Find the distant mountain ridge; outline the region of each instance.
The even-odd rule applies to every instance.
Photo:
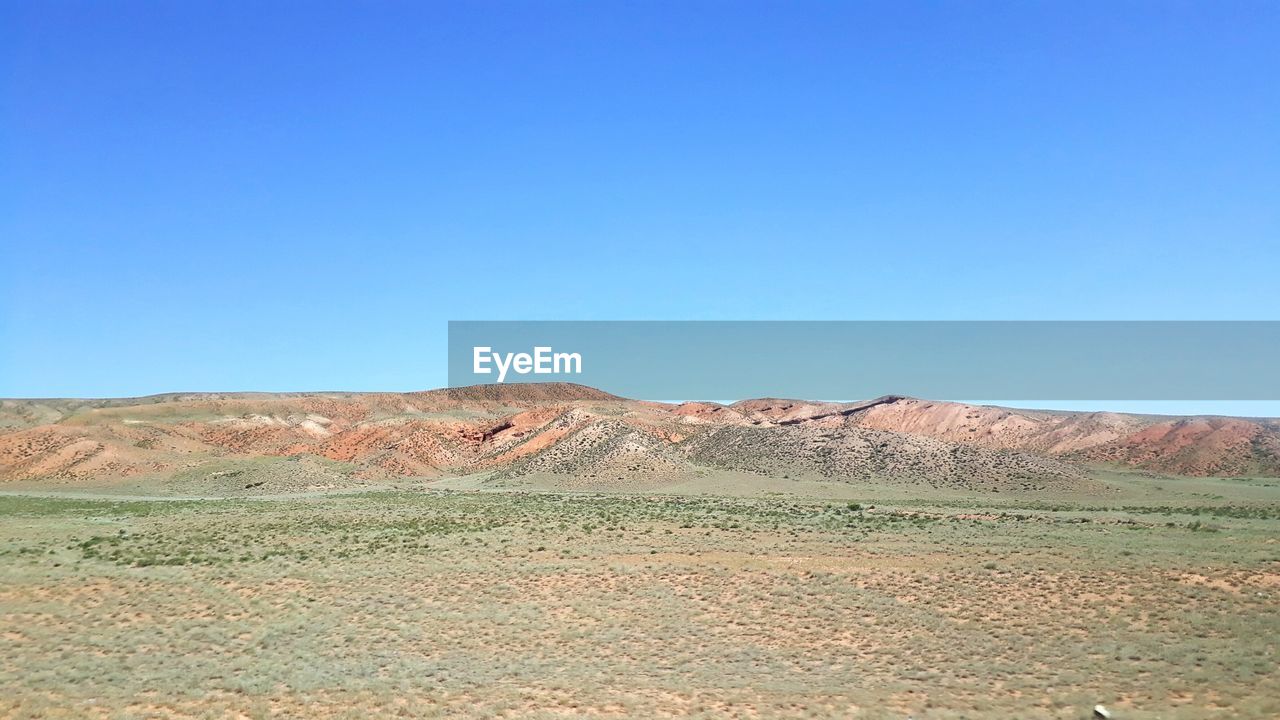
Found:
[[[1171,474],[1280,476],[1280,421],[1271,419],[1142,416],[1116,413],[1040,411],[930,401],[894,395],[861,402],[837,403],[767,398],[724,404],[701,402],[673,404],[628,400],[594,388],[567,383],[485,385],[407,393],[184,393],[119,400],[0,400],[0,482],[53,482],[63,484],[144,477],[182,482],[225,477],[232,484],[256,476],[297,479],[290,487],[407,477],[436,478],[484,471],[509,479],[542,474],[595,485],[674,482],[697,473],[720,471],[843,482],[893,482],[985,490],[1028,489],[1086,483],[1092,465],[1101,463]]]

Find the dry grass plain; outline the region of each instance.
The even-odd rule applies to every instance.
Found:
[[[1085,718],[1095,703],[1108,705],[1118,718],[1280,717],[1280,489],[1240,480],[1241,499],[1204,493],[1181,505],[1058,503],[995,496],[860,503],[780,495],[753,498],[517,492],[407,491],[309,498],[136,501],[0,496],[0,715],[8,718],[528,717]]]

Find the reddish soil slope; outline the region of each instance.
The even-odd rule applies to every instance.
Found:
[[[891,478],[949,486],[1032,487],[1080,480],[1084,464],[1107,463],[1186,475],[1280,475],[1280,421],[1231,418],[1181,418],[1017,410],[888,396],[860,403],[833,403],[761,398],[727,405],[697,402],[674,405],[623,399],[595,389],[573,384],[513,384],[406,393],[182,394],[118,400],[0,400],[0,480],[53,480],[198,474],[209,468],[253,458],[307,458],[323,464],[324,474],[356,477],[439,476],[493,469],[509,476],[536,473],[627,479],[641,475],[671,478],[709,468],[780,475],[811,475],[852,482]]]

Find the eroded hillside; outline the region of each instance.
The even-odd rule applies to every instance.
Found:
[[[880,482],[995,491],[1077,486],[1088,482],[1090,467],[1102,463],[1182,475],[1280,475],[1280,422],[1237,418],[1174,418],[1101,413],[1029,411],[887,396],[855,404],[759,398],[727,405],[703,402],[671,404],[629,400],[577,384],[486,385],[412,393],[179,394],[119,400],[7,400],[0,403],[0,479],[10,482],[73,485],[145,478],[177,487],[214,485],[218,490],[296,491],[405,478],[436,478],[487,472],[506,479],[538,475],[619,487],[675,481],[712,470],[839,482]]]

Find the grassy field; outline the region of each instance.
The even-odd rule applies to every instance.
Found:
[[[19,718],[144,717],[841,717],[845,718],[1084,717],[1100,702],[1121,718],[1280,717],[1280,492],[1272,483],[1219,481],[1237,491],[1129,492],[1113,503],[1045,502],[1013,498],[840,499],[446,491],[384,492],[315,498],[133,501],[0,496],[0,716]]]

